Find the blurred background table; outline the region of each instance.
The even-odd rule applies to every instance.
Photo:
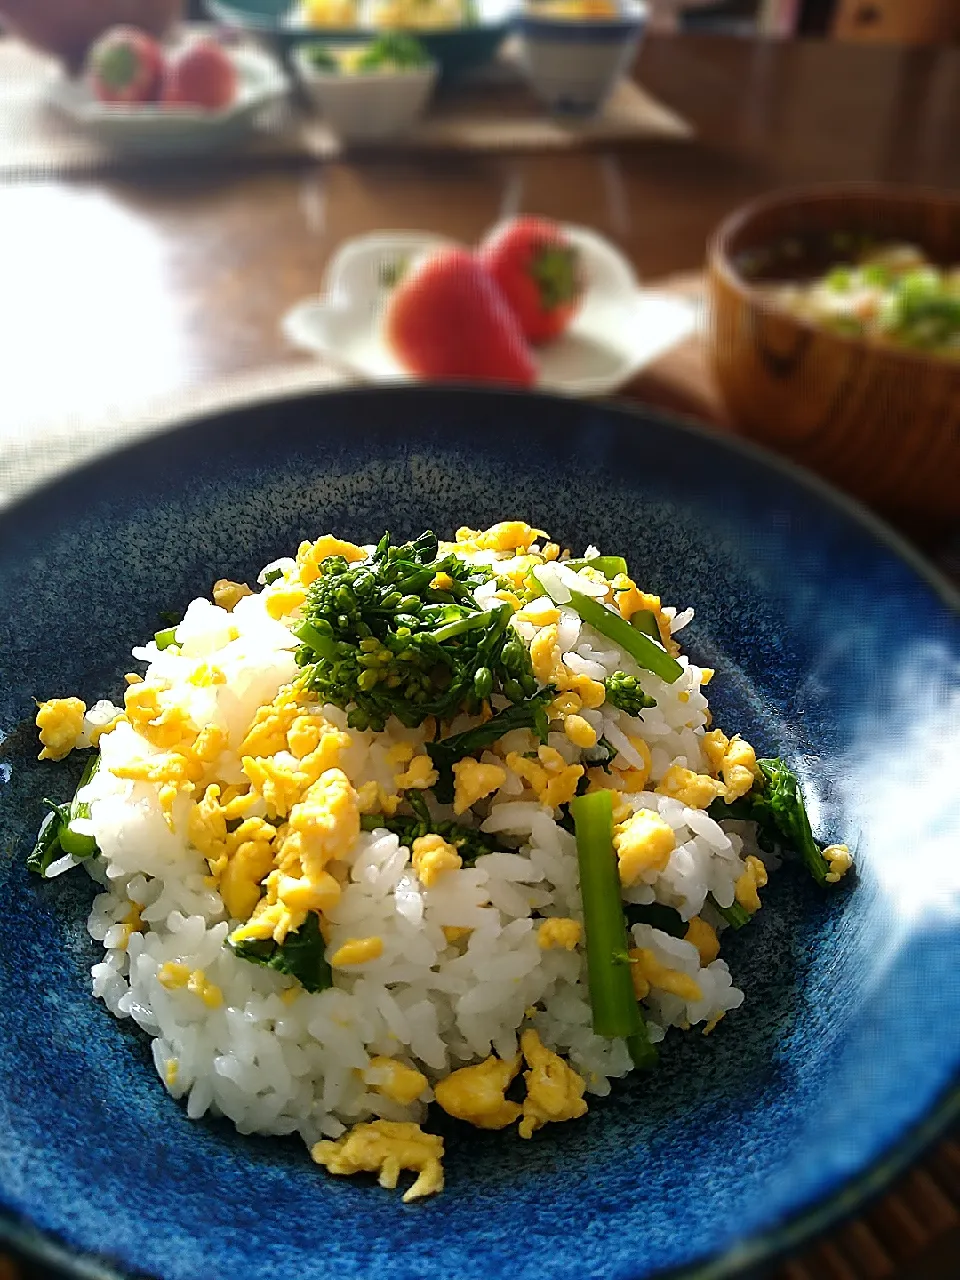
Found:
[[[0,184],[0,224],[4,238],[0,340],[4,366],[0,421],[0,490],[57,467],[154,403],[197,395],[226,378],[271,366],[293,375],[306,364],[286,348],[277,323],[286,308],[318,288],[326,262],[342,239],[378,228],[423,228],[471,241],[500,216],[522,211],[590,225],[622,247],[645,280],[664,279],[696,294],[706,237],[723,216],[747,199],[785,184],[859,178],[956,188],[960,182],[955,110],[960,99],[960,49],[907,49],[813,42],[778,43],[689,35],[648,39],[636,71],[643,85],[695,126],[695,138],[549,155],[400,156],[322,164],[242,160],[206,168],[165,166],[113,178],[39,179]],[[960,1145],[948,1142],[871,1210],[776,1271],[777,1280],[871,1280],[875,1277],[952,1278],[960,1275]],[[735,430],[724,416],[700,342],[693,340],[656,363],[628,389],[628,396]]]

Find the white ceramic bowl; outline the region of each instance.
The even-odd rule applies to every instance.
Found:
[[[528,9],[518,19],[521,61],[531,89],[554,114],[588,116],[600,111],[620,78],[628,71],[636,56],[646,23],[647,5],[640,0],[623,0],[617,17],[581,19],[557,16]]]
[[[187,106],[104,104],[97,99],[85,79],[69,80],[65,78],[55,83],[50,90],[52,104],[98,142],[116,151],[146,156],[161,155],[174,156],[218,151],[242,143],[288,93],[288,82],[274,59],[265,53],[252,49],[230,50],[238,75],[237,95],[231,106],[219,111],[207,111]]]
[[[306,45],[294,50],[293,63],[305,90],[333,133],[345,144],[369,145],[389,140],[408,131],[424,112],[437,80],[438,68],[436,62],[410,69],[349,74],[318,69],[309,59]]]

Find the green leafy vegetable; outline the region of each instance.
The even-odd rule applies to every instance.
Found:
[[[492,836],[449,820],[434,821],[431,817],[389,816],[383,814],[369,814],[361,816],[361,830],[371,831],[383,828],[397,835],[403,845],[410,847],[416,838],[435,833],[455,847],[465,865],[473,865],[477,857],[493,852],[502,847],[502,837]]]
[[[688,926],[675,909],[658,903],[646,904],[625,903],[624,908],[628,924],[647,924],[671,936],[682,939],[686,936]]]
[[[326,45],[318,44],[309,44],[304,50],[304,55],[314,69],[321,71],[339,72],[340,64],[332,52]]]
[[[492,744],[505,734],[515,729],[531,729],[542,743],[546,741],[549,729],[546,707],[554,695],[553,687],[547,687],[526,700],[504,709],[482,724],[431,744],[427,744],[427,750],[440,776],[433,792],[441,803],[451,803],[454,795],[453,765],[459,760]]]
[[[98,751],[88,760],[80,779],[74,798],[70,803],[66,820],[59,831],[59,842],[63,852],[80,859],[86,859],[100,853],[95,838],[89,829],[91,813],[89,802],[78,800],[77,795],[91,780],[99,769],[100,756]]]
[[[584,915],[589,992],[595,1033],[602,1037],[625,1037],[635,1065],[650,1066],[657,1060],[657,1053],[649,1038],[632,982],[618,868],[613,843],[612,797],[610,791],[602,790],[573,798],[569,807],[574,820]]]
[[[638,716],[642,710],[656,706],[656,699],[646,695],[636,677],[617,672],[605,679],[606,701],[631,716]]]
[[[418,68],[429,64],[430,56],[420,41],[408,34],[401,32],[387,32],[371,42],[356,62],[356,71],[387,70],[402,70]]]
[[[264,572],[262,576],[264,585],[272,585],[283,577],[283,571],[279,568],[274,568]]]
[[[570,591],[569,606],[589,625],[625,650],[641,667],[654,673],[668,683],[674,683],[682,673],[681,665],[651,638],[593,598],[576,591]]]
[[[50,864],[61,854],[59,835],[69,818],[69,806],[59,804],[45,797],[42,802],[48,811],[45,815],[40,827],[34,847],[26,861],[26,865],[29,870],[44,877]]]
[[[730,818],[757,822],[761,834],[799,855],[818,884],[824,885],[831,866],[822,855],[822,846],[814,839],[797,777],[782,758],[758,760],[762,781],[757,781],[747,795],[731,803],[718,799],[711,803],[708,812],[715,820]]]
[[[296,634],[302,643],[296,659],[309,670],[306,685],[322,699],[347,709],[350,727],[381,729],[391,713],[410,727],[421,724],[430,714],[447,719],[461,711],[476,713],[487,696],[500,692],[512,703],[520,703],[538,690],[527,649],[508,625],[513,612],[509,603],[491,611],[480,610],[472,593],[491,576],[487,568],[472,565],[453,554],[438,556],[437,537],[428,531],[412,542],[393,547],[389,534],[384,536],[370,561],[350,565],[341,556],[322,560],[318,577],[311,587]]]
[[[280,945],[271,939],[241,941],[237,943],[228,940],[236,956],[293,977],[309,992],[321,992],[332,985],[332,972],[324,956],[325,944],[319,925],[319,918],[315,912],[309,912],[303,925],[295,932],[288,934]]]

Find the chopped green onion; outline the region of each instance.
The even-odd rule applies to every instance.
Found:
[[[613,844],[612,797],[607,789],[574,798],[569,806],[575,827],[584,918],[589,992],[595,1033],[606,1038],[626,1038],[635,1066],[649,1065],[657,1059],[656,1051],[649,1041],[644,1020],[633,986],[617,862]]]
[[[176,643],[176,626],[171,626],[155,633],[155,642],[159,650],[164,650]]]
[[[571,590],[569,604],[586,623],[621,647],[643,668],[652,672],[668,683],[674,683],[682,674],[683,669],[679,663],[649,637],[596,600],[575,590]]]

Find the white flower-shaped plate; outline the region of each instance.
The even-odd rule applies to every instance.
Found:
[[[86,79],[60,80],[50,86],[50,102],[97,141],[114,150],[146,155],[179,155],[220,150],[240,142],[257,127],[265,113],[286,97],[290,85],[275,59],[253,48],[226,50],[238,69],[238,94],[231,106],[219,111],[207,111],[185,106],[105,104],[96,99]]]
[[[566,224],[563,229],[580,251],[587,286],[584,302],[566,335],[535,350],[541,388],[573,396],[609,395],[627,384],[645,366],[694,331],[698,320],[695,307],[675,297],[641,289],[629,263],[610,243],[586,228]],[[433,249],[456,242],[422,232],[383,232],[353,239],[343,244],[327,267],[321,296],[298,304],[282,319],[283,332],[294,347],[317,354],[355,381],[413,381],[383,340],[381,320],[392,274]]]

